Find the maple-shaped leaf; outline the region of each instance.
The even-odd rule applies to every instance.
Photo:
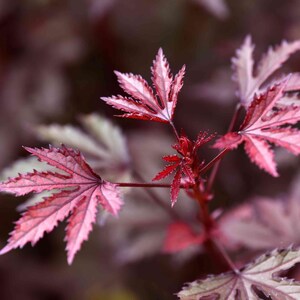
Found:
[[[278,300],[295,300],[300,299],[300,282],[296,282],[290,279],[282,278],[279,273],[291,268],[296,264],[300,262],[300,249],[288,249],[284,250],[275,250],[268,254],[264,254],[255,261],[242,269],[226,273],[216,276],[212,276],[205,279],[190,283],[178,293],[178,297],[182,300],[202,300],[206,299],[215,300],[257,300],[261,299],[261,293],[266,297],[262,299]]]
[[[298,175],[292,186],[291,192],[287,195],[273,199],[266,197],[256,197],[230,211],[220,218],[219,223],[219,228],[222,234],[228,242],[234,245],[241,246],[255,250],[268,250],[280,247],[286,247],[292,244],[298,246],[300,245],[300,226],[299,222],[300,212],[300,190],[299,185],[300,179]]]
[[[278,176],[273,152],[270,148],[268,142],[284,148],[296,155],[300,153],[300,131],[290,126],[296,124],[300,119],[300,107],[292,105],[281,106],[281,107],[276,106],[278,100],[282,97],[286,83],[286,79],[280,83],[272,87],[262,94],[255,97],[248,109],[244,120],[238,132],[231,132],[218,139],[214,145],[215,148],[224,148],[233,149],[243,142],[245,143],[245,150],[252,161],[262,169],[274,176]]]
[[[171,186],[171,201],[173,206],[177,200],[180,189],[181,179],[182,181],[182,175],[184,175],[186,179],[186,184],[193,183],[198,176],[203,163],[204,162],[200,163],[197,154],[198,149],[203,145],[209,142],[215,135],[209,135],[205,132],[200,132],[197,137],[196,141],[191,141],[183,132],[179,138],[178,143],[172,146],[179,154],[164,156],[163,159],[169,164],[153,178],[153,181],[161,180],[173,173],[176,170]]]
[[[130,74],[124,74],[117,71],[115,73],[121,87],[130,97],[121,96],[103,97],[101,99],[115,108],[127,112],[121,117],[133,118],[145,120],[149,120],[168,123],[172,120],[177,102],[178,95],[183,85],[183,79],[185,71],[185,65],[182,68],[174,78],[171,74],[169,64],[166,59],[161,48],[160,48],[156,57],[153,62],[152,73],[152,80],[157,96],[155,95],[153,90],[141,76]]]
[[[82,116],[79,119],[82,126],[83,130],[72,125],[61,125],[57,124],[43,125],[38,126],[35,131],[40,139],[56,146],[63,144],[69,147],[77,149],[83,154],[86,160],[95,172],[101,174],[102,178],[108,181],[128,182],[131,178],[130,173],[130,159],[127,147],[127,141],[120,129],[109,120],[102,116],[95,113]],[[14,177],[21,173],[29,172],[34,169],[41,171],[51,171],[56,170],[45,163],[39,162],[36,157],[26,157],[16,161],[4,169],[0,174],[0,180],[2,181],[9,177]],[[51,192],[43,192],[32,196],[26,201],[17,207],[18,211],[23,211],[28,207],[43,201],[43,198],[51,194]]]
[[[279,107],[284,106],[288,106],[293,104],[295,106],[300,106],[299,91],[300,93],[300,73],[293,73],[291,74],[289,79],[285,88],[285,92],[282,98],[281,97],[277,103],[278,108]]]
[[[40,139],[54,145],[59,145],[63,144],[69,147],[77,149],[82,153],[91,167],[105,179],[109,181],[118,181],[120,182],[129,181],[130,177],[130,172],[129,168],[130,164],[130,159],[127,147],[127,141],[120,129],[109,120],[102,116],[95,113],[92,114],[81,116],[79,121],[82,126],[79,128],[70,124],[64,125],[54,124],[37,126],[36,131],[37,134]]]
[[[63,146],[59,148],[50,147],[50,149],[24,148],[29,152],[35,156],[41,161],[46,163],[58,169],[61,173],[55,172],[42,172],[34,171],[8,180],[0,184],[0,190],[18,195],[24,195],[33,192],[38,193],[51,190],[61,190],[45,198],[43,202],[29,208],[17,222],[14,231],[12,232],[7,245],[0,251],[0,255],[18,247],[22,248],[29,241],[33,246],[39,239],[43,237],[44,233],[52,231],[59,221],[61,221],[70,215],[68,222],[66,235],[68,259],[68,263],[71,264],[77,251],[79,250],[83,241],[87,239],[92,226],[95,221],[97,210],[99,204],[106,210],[112,214],[117,215],[122,203],[117,185],[102,180],[90,167],[85,161],[82,155],[73,149]]]
[[[247,36],[241,48],[237,50],[236,56],[232,60],[233,68],[235,71],[234,78],[238,85],[238,94],[241,104],[247,108],[250,104],[255,94],[261,93],[261,87],[266,81],[289,57],[292,54],[300,49],[300,41],[298,40],[291,43],[284,41],[279,45],[274,48],[270,47],[268,51],[261,59],[258,64],[256,69],[254,69],[254,62],[253,57],[254,45],[252,44],[251,37]]]

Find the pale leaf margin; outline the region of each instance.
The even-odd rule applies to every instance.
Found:
[[[300,298],[300,282],[281,277],[279,273],[289,269],[300,262],[300,249],[289,249],[275,250],[270,253],[262,255],[258,259],[241,269],[215,276],[210,276],[203,280],[200,280],[187,284],[177,295],[180,300],[196,300],[207,299],[230,300],[259,300],[260,298],[256,293],[253,287],[272,299],[273,300],[283,300],[281,299],[296,300]]]

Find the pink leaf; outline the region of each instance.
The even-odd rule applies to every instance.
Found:
[[[244,138],[245,144],[245,150],[249,157],[251,161],[264,170],[270,174],[275,177],[279,177],[276,169],[276,165],[274,161],[274,154],[267,142],[255,137],[250,136]]]
[[[31,153],[50,165],[65,173],[39,172],[28,173],[8,180],[0,184],[0,190],[16,194],[17,195],[23,195],[32,192],[40,192],[45,190],[62,189],[62,191],[54,194],[38,204],[29,208],[18,221],[14,230],[12,233],[7,245],[1,250],[0,254],[3,254],[13,249],[18,247],[22,248],[27,242],[31,242],[33,246],[39,239],[43,237],[44,232],[51,232],[60,220],[61,221],[71,214],[67,231],[67,240],[68,262],[71,263],[76,253],[80,248],[83,241],[86,240],[91,229],[91,224],[94,222],[98,204],[111,213],[117,215],[122,203],[118,190],[117,185],[102,180],[90,167],[85,161],[81,154],[69,148],[63,146],[60,148],[39,149],[27,148],[25,149]]]
[[[214,143],[213,147],[215,148],[222,149],[222,148],[235,149],[243,140],[241,136],[238,133],[234,132],[230,132],[221,137]]]
[[[261,197],[259,196],[249,200],[245,203],[231,210],[219,219],[219,227],[222,234],[231,244],[227,243],[227,245],[243,246],[247,248],[258,250],[262,250],[287,247],[292,244],[300,246],[300,232],[299,219],[300,213],[299,180],[299,175],[294,182],[289,193],[275,198]]]
[[[171,87],[170,99],[168,105],[171,112],[171,116],[173,117],[176,106],[177,105],[178,95],[181,90],[183,86],[183,80],[185,73],[185,65],[184,65],[175,77]]]
[[[233,67],[235,71],[234,78],[238,84],[238,95],[240,98],[241,104],[247,108],[250,104],[255,94],[261,93],[261,87],[266,81],[289,57],[292,54],[300,49],[300,41],[295,41],[290,43],[283,41],[280,45],[273,48],[269,48],[268,52],[264,55],[258,64],[258,67],[254,71],[254,64],[253,55],[254,45],[252,44],[251,37],[247,36],[241,48],[237,50],[236,57],[232,58]]]
[[[129,98],[120,96],[106,97],[100,98],[104,101],[115,108],[127,112],[122,117],[156,121],[159,122],[168,123],[172,120],[177,101],[178,95],[183,83],[184,66],[173,81],[172,74],[171,76],[169,65],[161,49],[160,48],[152,67],[153,83],[158,96],[156,97],[153,91],[145,80],[140,75],[127,74],[123,74],[119,72],[115,72],[121,87],[124,91],[133,98]]]
[[[155,111],[157,110],[158,103],[157,100],[153,94],[153,92],[149,85],[147,83],[142,77],[138,75],[128,74],[123,74],[117,71],[115,71],[115,75],[116,74],[121,88],[128,94],[135,99],[139,100],[141,104],[147,106],[151,109]]]
[[[88,199],[84,198],[81,200],[73,211],[71,217],[70,215],[69,221],[66,232],[66,237],[67,245],[66,249],[68,254],[68,264],[72,263],[75,255],[80,249],[83,241],[87,240],[89,232],[92,230],[92,224],[95,222],[98,202],[96,197],[91,197]]]
[[[204,235],[199,235],[195,234],[195,233],[190,226],[185,223],[180,222],[176,222],[171,224],[168,229],[163,248],[163,251],[167,253],[174,253],[183,250],[188,247],[194,245],[201,244],[203,243],[205,239]]]
[[[300,131],[287,125],[297,124],[300,120],[300,108],[293,105],[277,106],[277,103],[281,98],[288,83],[286,79],[259,96],[256,96],[248,109],[244,120],[238,132],[233,133],[229,133],[217,140],[213,147],[220,148],[225,147],[231,149],[235,149],[243,140],[245,143],[245,149],[252,162],[256,163],[260,167],[275,177],[278,176],[276,169],[273,152],[270,148],[268,142],[285,148],[294,154],[300,154]]]
[[[163,106],[163,108],[167,107],[167,103],[169,100],[169,96],[172,83],[172,77],[170,73],[170,69],[169,64],[165,57],[163,53],[163,50],[160,48],[157,55],[155,60],[153,62],[152,73],[153,77],[152,80],[155,88]]]
[[[246,98],[249,93],[249,91],[253,85],[254,78],[253,77],[253,67],[254,63],[253,58],[254,45],[252,43],[251,36],[247,36],[245,39],[243,44],[240,49],[238,49],[236,53],[236,57],[233,57],[232,60],[233,69],[235,70],[234,79],[238,85],[238,95],[240,98],[242,104],[247,103],[247,98]]]

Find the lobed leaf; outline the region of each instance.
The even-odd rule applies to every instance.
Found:
[[[254,66],[254,62],[253,57],[254,45],[251,40],[251,36],[247,36],[241,48],[237,50],[236,55],[232,60],[232,63],[234,71],[234,79],[238,85],[238,95],[243,106],[247,108],[252,101],[255,95],[261,92],[262,86],[266,81],[289,57],[292,54],[300,49],[300,41],[288,42],[284,41],[279,45],[274,48],[270,47],[268,51],[261,59],[255,71]]]
[[[245,149],[251,161],[273,176],[278,176],[276,169],[276,164],[274,160],[274,155],[268,143],[271,143],[284,148],[296,155],[300,153],[300,134],[299,130],[290,126],[296,124],[300,121],[300,107],[293,105],[277,106],[279,99],[282,98],[285,89],[288,83],[287,78],[281,82],[260,95],[255,97],[252,103],[248,108],[243,122],[238,132],[231,132],[217,140],[213,147],[218,148],[224,148],[233,149],[243,142],[245,143]]]
[[[184,66],[176,76],[174,80],[170,72],[169,64],[163,53],[162,49],[160,48],[151,68],[152,74],[152,80],[157,96],[155,96],[153,91],[146,81],[140,75],[124,74],[117,71],[114,73],[116,74],[121,88],[132,98],[120,96],[104,97],[100,98],[104,101],[115,108],[126,112],[122,117],[156,121],[159,122],[168,123],[172,120],[177,102],[178,94],[182,87],[185,68]]]
[[[268,250],[280,247],[287,247],[292,244],[298,246],[300,245],[300,226],[299,222],[300,210],[300,204],[299,175],[293,183],[291,190],[288,195],[277,197],[274,199],[266,197],[256,197],[230,211],[220,218],[219,223],[220,230],[226,239],[233,244],[255,250]]]
[[[300,283],[292,280],[280,277],[279,272],[287,270],[294,266],[295,264],[300,262],[300,249],[288,249],[284,250],[275,250],[271,253],[260,256],[257,260],[241,269],[216,276],[212,276],[205,279],[196,281],[189,284],[178,293],[178,297],[182,300],[202,300],[206,299],[221,300],[258,300],[262,298],[259,295],[258,291],[262,293],[271,300],[297,300],[300,296]]]
[[[40,160],[58,169],[61,173],[46,171],[40,172],[36,171],[12,178],[0,184],[0,190],[18,195],[23,195],[32,192],[40,192],[45,191],[60,190],[60,192],[52,194],[51,196],[44,198],[44,201],[28,208],[18,222],[8,241],[8,244],[1,250],[0,254],[3,254],[15,248],[22,247],[30,241],[33,245],[43,236],[44,232],[51,232],[56,225],[70,214],[66,237],[67,243],[68,263],[71,264],[77,251],[79,250],[83,241],[87,239],[99,204],[107,211],[116,216],[123,202],[120,197],[117,185],[102,180],[91,168],[85,161],[82,155],[70,148],[63,146],[60,148],[38,149],[26,148],[27,151],[36,156]]]
[[[71,125],[61,125],[55,124],[38,126],[36,131],[39,138],[52,144],[57,145],[64,144],[72,148],[78,149],[82,152],[93,169],[101,174],[102,177],[110,181],[128,181],[130,177],[130,159],[128,151],[127,142],[120,129],[107,119],[95,113],[79,117],[84,130]]]

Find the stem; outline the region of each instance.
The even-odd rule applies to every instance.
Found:
[[[207,183],[204,189],[204,191],[200,190],[199,184],[194,184],[194,197],[198,202],[200,206],[200,219],[203,226],[206,234],[208,238],[204,245],[206,246],[207,252],[219,259],[222,265],[227,266],[235,272],[239,272],[238,271],[232,260],[230,258],[223,247],[218,241],[214,239],[213,231],[216,227],[215,220],[211,216],[208,209],[208,201],[211,196],[211,190],[215,180],[217,172],[218,172],[221,160],[228,151],[229,150],[225,148],[215,157],[207,164],[200,170],[200,174],[205,172],[212,168],[213,168],[210,175]],[[239,104],[235,107],[235,111],[228,128],[227,132],[231,132],[235,125],[239,114],[241,110],[241,105]]]
[[[236,273],[238,273],[239,272],[237,267],[236,267],[234,263],[229,256],[224,248],[217,240],[211,239],[212,242],[215,246],[217,250],[218,248],[219,253],[223,255],[222,256],[224,260],[230,268],[231,269]]]
[[[210,193],[220,166],[221,160],[218,160],[214,165],[210,175],[208,181],[206,189],[208,193]],[[241,110],[242,106],[238,103],[236,106],[234,114],[230,122],[227,132],[228,133],[232,131],[235,125]],[[224,151],[226,151],[226,149],[224,149],[221,153]]]
[[[171,188],[171,184],[166,184],[142,183],[133,183],[121,182],[119,183],[114,183],[117,185],[121,187],[133,187],[150,188]],[[185,189],[189,187],[185,187],[187,186],[183,184],[179,186],[181,189]]]
[[[210,232],[213,227],[215,227],[215,222],[209,213],[207,203],[208,197],[207,199],[208,194],[204,193],[201,192],[198,184],[195,184],[194,187],[194,194],[195,198],[198,202],[200,206],[200,218],[206,232],[209,237]]]
[[[173,121],[170,120],[169,123],[170,124],[177,139],[178,141],[179,139],[180,138],[177,130],[173,122]]]
[[[175,221],[181,220],[181,218],[175,210],[169,205],[163,201],[157,196],[153,190],[146,188],[144,188],[145,192],[150,196],[155,203],[168,213],[171,218]],[[137,172],[135,170],[134,174],[137,179],[141,181],[144,181],[142,176]]]
[[[218,162],[228,151],[228,149],[226,148],[224,149],[208,163],[198,172],[201,174],[202,174],[206,172]]]
[[[161,184],[145,183],[133,183],[122,182],[118,183],[114,183],[121,187],[133,187],[150,188],[169,188],[172,186],[169,184]]]
[[[204,245],[208,253],[213,256],[214,259],[217,258],[222,266],[222,268],[229,268],[235,272],[239,272],[238,271],[233,262],[228,255],[222,245],[215,240],[212,235],[212,231],[216,226],[215,221],[209,213],[208,208],[207,201],[210,194],[206,192],[202,193],[200,190],[198,185],[194,186],[195,199],[199,201],[198,202],[200,206],[201,222],[203,225],[206,234],[208,238]]]

